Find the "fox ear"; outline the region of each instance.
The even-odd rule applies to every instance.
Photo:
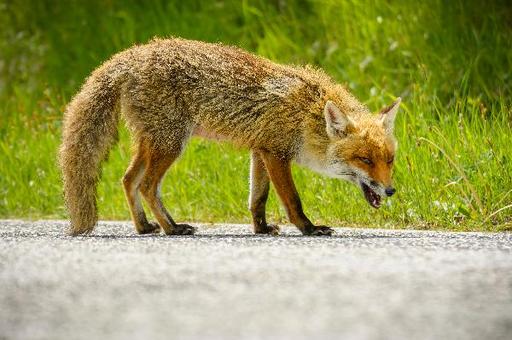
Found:
[[[395,118],[399,107],[401,102],[401,98],[399,97],[398,97],[393,104],[385,108],[380,111],[380,118],[379,118],[385,130],[388,134],[392,134],[393,133],[394,125]]]
[[[324,108],[324,114],[326,122],[326,129],[329,137],[338,137],[347,135],[354,127],[353,121],[344,113],[331,101],[327,101],[327,102]]]

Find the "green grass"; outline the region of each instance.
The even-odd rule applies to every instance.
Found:
[[[395,181],[398,193],[379,210],[372,210],[365,202],[358,188],[350,184],[318,176],[307,170],[295,168],[294,175],[307,213],[316,223],[394,228],[406,227],[459,230],[512,230],[512,45],[512,10],[506,1],[347,1],[139,1],[37,2],[27,1],[0,1],[0,105],[0,218],[66,218],[55,154],[60,140],[61,117],[66,103],[91,71],[112,53],[157,36],[175,36],[234,44],[281,63],[308,63],[320,66],[341,83],[345,84],[374,111],[402,95],[404,103],[397,119],[396,135],[400,143],[396,164]],[[250,222],[246,205],[248,190],[248,151],[194,139],[178,163],[168,173],[163,188],[166,204],[178,220]],[[120,179],[130,159],[130,142],[126,131],[122,126],[121,141],[113,150],[104,168],[99,190],[100,215],[102,219],[128,219],[129,215],[120,186]],[[270,220],[287,221],[273,193],[268,208]]]

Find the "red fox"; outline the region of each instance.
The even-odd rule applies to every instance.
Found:
[[[300,199],[292,178],[291,165],[293,161],[329,176],[347,180],[359,186],[370,205],[376,209],[381,205],[381,197],[394,195],[391,176],[397,143],[393,135],[393,128],[400,98],[376,115],[321,70],[310,67],[280,65],[237,48],[217,44],[173,38],[169,39],[155,39],[144,45],[135,46],[117,54],[94,70],[68,105],[64,115],[63,138],[59,153],[59,161],[63,176],[65,201],[71,218],[70,234],[75,235],[91,233],[97,221],[96,188],[100,173],[100,165],[117,139],[118,121],[122,115],[132,133],[135,149],[134,155],[122,181],[136,231],[141,234],[160,232],[161,227],[167,235],[189,235],[195,232],[194,226],[176,223],[162,203],[160,187],[164,174],[182,152],[191,136],[230,141],[251,151],[249,206],[255,233],[278,235],[279,227],[266,222],[265,207],[271,181],[285,208],[289,219],[305,235],[332,235],[333,228],[314,225],[303,212]],[[149,222],[142,206],[140,193],[157,219],[157,223]]]

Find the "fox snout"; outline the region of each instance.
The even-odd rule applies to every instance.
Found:
[[[386,186],[388,187],[385,187],[384,191],[386,195],[386,196],[390,197],[394,195],[396,191],[396,189],[395,188],[391,186]],[[370,182],[372,186],[377,187],[379,187],[379,183],[377,181],[373,180]]]
[[[389,187],[385,189],[385,192],[388,197],[389,197],[393,196],[396,191],[396,189],[392,187]]]
[[[365,184],[365,181],[360,181],[360,185],[364,194],[365,198],[371,206],[375,208],[379,208],[381,204],[381,196],[385,195],[391,197],[397,190],[390,185],[381,184],[374,180],[369,181],[369,185]]]

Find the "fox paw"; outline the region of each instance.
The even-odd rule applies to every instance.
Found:
[[[332,236],[335,232],[335,230],[329,227],[325,226],[318,226],[307,235],[312,236]]]
[[[168,235],[192,235],[196,232],[196,228],[190,225],[186,224],[178,224],[174,226],[173,227],[170,233],[165,233]]]
[[[274,236],[278,236],[280,231],[280,230],[279,226],[275,225],[268,225],[264,226],[259,226],[259,227],[255,229],[255,234],[266,234]]]
[[[160,225],[156,223],[148,223],[144,225],[142,229],[138,229],[137,232],[142,235],[143,234],[155,234],[160,233]]]

